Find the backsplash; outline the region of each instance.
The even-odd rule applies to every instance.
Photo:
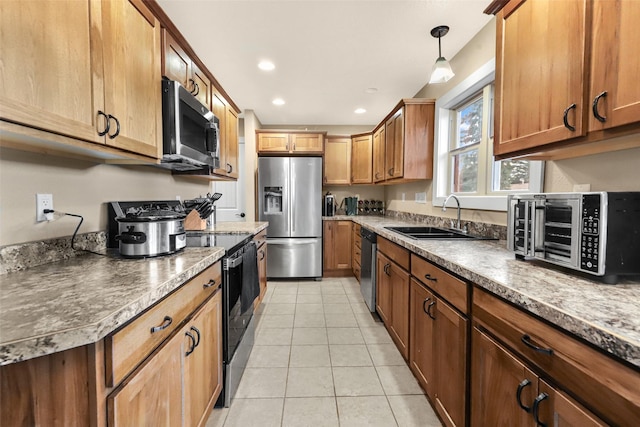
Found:
[[[107,233],[103,231],[81,234],[77,235],[74,244],[75,250],[71,248],[71,236],[64,237],[35,242],[30,242],[0,247],[0,274],[5,274],[22,270],[44,264],[58,261],[85,254],[83,250],[96,251],[100,252],[106,250],[107,238]]]
[[[414,213],[387,210],[385,216],[396,219],[402,220],[413,221],[422,223],[426,226],[431,226],[445,228],[451,228],[451,218],[439,217]],[[490,237],[505,240],[507,239],[507,227],[500,225],[480,222],[476,222],[461,220],[461,227],[468,226],[469,233],[486,237]]]

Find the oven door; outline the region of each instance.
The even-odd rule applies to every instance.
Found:
[[[225,281],[223,288],[226,295],[223,294],[224,303],[223,318],[223,325],[225,332],[223,335],[223,357],[225,362],[229,362],[232,358],[242,339],[246,329],[253,314],[253,308],[252,304],[244,313],[241,309],[241,297],[243,285],[243,265],[242,251],[239,251],[225,259],[224,263],[224,277]]]
[[[544,204],[544,209],[537,211],[543,214],[542,225],[543,251],[534,255],[538,258],[561,265],[573,268],[579,268],[579,260],[580,240],[579,236],[580,220],[580,199],[576,197],[566,196],[567,197],[547,198]]]

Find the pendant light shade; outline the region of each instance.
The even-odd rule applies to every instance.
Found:
[[[445,83],[455,76],[448,61],[442,56],[441,49],[441,37],[447,34],[449,30],[449,26],[439,26],[431,29],[431,36],[438,38],[439,48],[439,55],[432,69],[431,76],[429,82],[431,84]]]

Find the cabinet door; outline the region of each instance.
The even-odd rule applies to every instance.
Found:
[[[409,273],[396,264],[391,262],[389,279],[391,290],[391,320],[389,330],[392,338],[406,361],[409,356],[409,287],[410,277]]]
[[[296,134],[294,133],[290,135],[291,148],[292,151],[297,152],[315,153],[322,154],[323,152],[323,134]]]
[[[640,121],[640,86],[637,79],[640,74],[640,57],[637,52],[640,44],[640,32],[636,26],[640,19],[640,1],[619,1],[595,0],[593,4],[591,83],[591,100],[595,99],[599,94],[606,93],[600,100],[597,107],[598,114],[607,119],[603,122],[597,120],[594,114],[589,114],[589,130],[600,130]]]
[[[385,167],[384,178],[388,179],[393,177],[391,173],[394,162],[393,156],[394,150],[396,133],[395,128],[395,122],[393,117],[387,121],[385,125],[386,130],[385,149]]]
[[[204,425],[209,412],[222,389],[222,291],[218,290],[210,300],[202,307],[185,328],[197,340],[195,348],[191,338],[185,336],[183,349],[184,389],[184,426],[191,426]]]
[[[231,106],[226,106],[226,113],[225,124],[226,130],[225,134],[226,142],[224,146],[226,150],[225,156],[226,172],[227,176],[233,178],[238,178],[238,152],[239,148],[238,133],[238,116]]]
[[[99,2],[69,0],[52,2],[18,1],[0,1],[0,56],[0,118],[33,127],[94,142],[104,143],[105,138],[97,133],[106,128],[106,122],[98,116],[98,111],[103,110],[104,102],[101,32]]]
[[[227,106],[226,100],[214,88],[212,95],[212,111],[219,120],[220,158],[220,168],[214,169],[214,173],[220,175],[226,175],[226,159],[227,147],[226,149],[227,133],[226,120],[227,116],[226,112]]]
[[[351,160],[351,142],[350,138],[328,137],[325,147],[324,158],[324,176],[323,180],[324,184],[350,184]]]
[[[409,366],[423,388],[433,400],[435,393],[434,368],[434,324],[433,319],[429,316],[429,312],[433,313],[433,306],[435,302],[435,298],[433,294],[415,280],[411,279],[410,304],[410,349]]]
[[[211,83],[208,77],[204,73],[196,64],[192,62],[191,65],[191,78],[195,86],[193,94],[199,101],[209,109],[211,109]]]
[[[608,425],[572,399],[548,384],[543,380],[539,380],[538,398],[545,398],[539,403],[538,414],[539,421],[549,426],[560,427],[603,427]]]
[[[107,398],[108,422],[109,427],[128,426],[147,426],[170,427],[180,426],[182,422],[182,373],[181,369],[183,334],[179,332],[155,353],[151,355],[145,364],[136,371],[115,390]]]
[[[164,61],[163,64],[163,75],[170,79],[178,82],[185,88],[190,91],[194,90],[191,78],[191,60],[169,32],[165,28],[162,32],[163,42]]]
[[[257,146],[258,152],[289,152],[289,134],[285,133],[259,133],[258,136]]]
[[[102,2],[103,34],[104,41],[97,41],[104,49],[105,112],[113,116],[111,127],[107,140],[108,145],[152,157],[160,157],[162,141],[161,101],[160,24],[141,0]]]
[[[352,266],[352,255],[351,240],[352,236],[351,221],[324,221],[324,270],[328,271],[335,270],[350,270]]]
[[[267,290],[267,244],[262,244],[258,249],[258,272],[260,287],[260,295],[259,300],[261,301],[263,300]]]
[[[388,174],[386,178],[399,178],[403,177],[404,165],[404,110],[402,107],[394,116],[391,120],[394,122],[392,127],[394,135],[392,139],[391,153],[387,153],[387,160],[391,159],[391,163],[386,164]]]
[[[439,297],[431,310],[435,319],[435,342],[434,340],[436,386],[435,401],[436,409],[444,420],[450,420],[452,425],[459,426],[466,425],[467,394],[466,390],[467,376],[466,362],[467,354],[468,321]]]
[[[477,328],[472,328],[471,406],[471,426],[535,426],[535,422],[527,410],[519,406],[518,401],[524,406],[530,408],[536,396],[537,382],[537,377],[500,345]]]
[[[385,151],[386,135],[385,126],[383,126],[377,130],[373,137],[373,183],[384,181],[385,177]]]
[[[376,260],[376,310],[387,327],[389,326],[391,309],[391,294],[390,273],[391,261],[381,253],[377,251]]]
[[[334,234],[333,221],[324,221],[323,228],[323,270],[326,271],[335,270],[335,259],[333,251],[335,234]]]
[[[351,184],[368,184],[372,183],[372,135],[364,135],[352,139],[352,147]]]
[[[586,69],[585,65],[587,12],[586,0],[568,1],[537,0],[524,2],[512,1],[497,15],[496,98],[495,114],[496,120],[494,151],[496,155],[539,146],[580,136],[586,134],[585,114],[589,106],[585,102]],[[576,129],[571,131],[564,123],[565,110],[568,124]]]

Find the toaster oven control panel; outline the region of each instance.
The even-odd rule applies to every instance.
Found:
[[[592,272],[598,272],[600,249],[600,216],[601,204],[600,195],[595,194],[591,195],[584,195],[582,201],[582,210],[581,215],[582,219],[581,242],[581,269]]]

